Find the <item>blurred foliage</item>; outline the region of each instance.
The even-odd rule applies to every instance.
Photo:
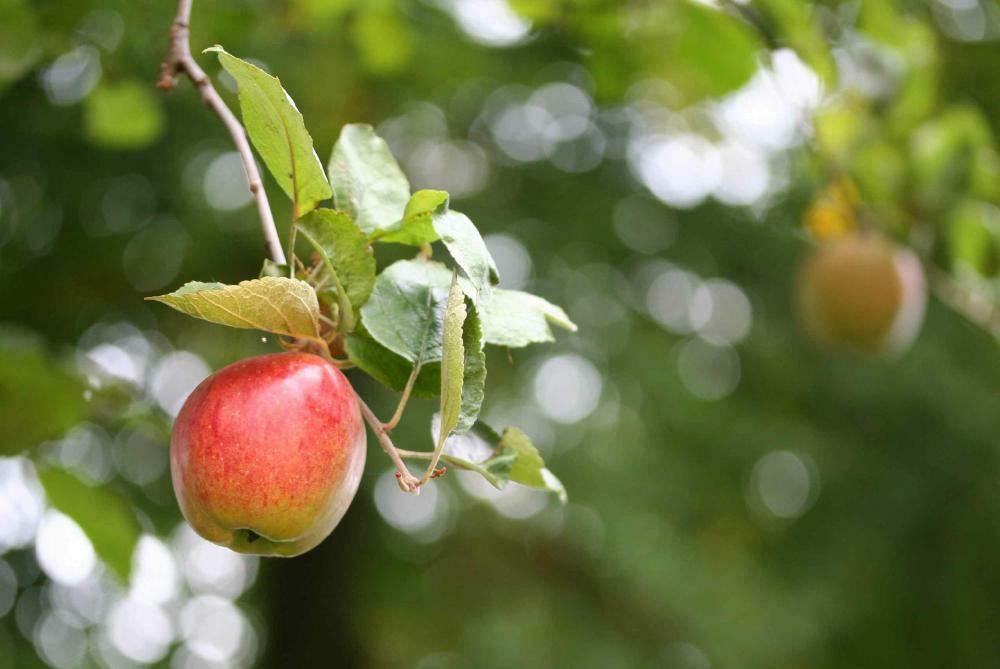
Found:
[[[319,549],[300,559],[263,564],[258,586],[238,600],[261,645],[233,662],[264,666],[455,667],[792,668],[1000,666],[1000,582],[991,559],[1000,546],[1000,359],[995,338],[1000,250],[1000,156],[996,142],[1000,20],[995,2],[754,0],[748,3],[628,0],[402,0],[240,0],[221,4],[195,2],[191,46],[232,107],[239,105],[230,80],[202,49],[216,44],[266,67],[293,95],[321,154],[333,146],[345,122],[373,123],[386,136],[414,188],[444,188],[495,243],[518,243],[528,262],[523,287],[565,306],[581,332],[509,362],[504,351],[491,351],[485,417],[494,425],[520,424],[570,492],[566,508],[531,498],[491,498],[452,471],[419,499],[380,494],[388,463],[372,439],[363,488],[344,522]],[[148,0],[0,0],[0,320],[47,343],[26,345],[21,334],[0,339],[0,452],[7,456],[31,448],[52,505],[77,521],[116,574],[125,575],[138,528],[177,544],[179,518],[165,465],[174,382],[275,347],[273,338],[200,324],[141,300],[193,278],[232,283],[257,275],[265,249],[227,135],[187,81],[168,94],[153,88],[175,6]],[[933,280],[962,298],[964,315],[935,300],[915,347],[899,359],[861,360],[818,352],[797,331],[791,297],[796,268],[811,240],[840,225],[880,228],[921,255]],[[671,201],[658,182],[687,153],[674,149],[645,167],[639,159],[666,138],[697,135],[703,145],[728,141],[720,114],[744,92],[784,67],[789,48],[818,75],[823,100],[795,105],[799,137],[767,152],[768,189],[733,207],[707,189],[691,205]],[[6,544],[7,507],[0,505],[0,667],[65,666],[40,631],[60,592],[28,540]],[[753,313],[749,335],[719,341],[691,323],[677,325],[657,286],[676,296],[708,294],[709,279],[738,287]],[[548,146],[544,132],[527,132],[556,83],[576,88],[557,104],[588,102],[586,130]],[[433,402],[418,401],[394,435],[400,448],[427,449]],[[72,623],[98,641],[83,649],[104,666],[133,666],[108,651],[101,620]],[[378,414],[389,415],[397,397],[355,378]],[[180,596],[164,608],[186,653],[194,632],[179,623]],[[267,182],[276,219],[285,226],[291,211],[277,184]],[[774,108],[735,107],[743,122],[776,115]],[[433,523],[407,524],[406,505],[433,511]],[[412,255],[400,246],[382,245],[380,263]],[[789,99],[809,97],[802,77]],[[0,477],[0,501],[14,485]],[[737,185],[752,176],[737,164]],[[109,598],[128,591],[108,583]]]

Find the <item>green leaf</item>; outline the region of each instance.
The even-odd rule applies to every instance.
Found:
[[[290,272],[289,265],[277,263],[268,258],[264,260],[261,270],[259,274],[259,278],[268,277],[288,277]]]
[[[132,562],[132,557],[141,534],[141,529],[135,514],[125,500],[109,487],[88,485],[69,472],[61,469],[43,468],[38,471],[38,475],[50,503],[54,508],[68,516],[77,523],[92,543],[96,553],[124,583],[128,583]]]
[[[344,126],[334,148],[328,165],[329,181],[333,188],[333,195],[336,208],[349,214],[365,234],[371,236],[379,231],[395,227],[402,218],[410,195],[408,182],[385,141],[376,135],[371,125],[350,124]]]
[[[331,274],[336,288],[342,318],[347,332],[353,330],[355,310],[367,301],[375,282],[376,263],[367,238],[349,217],[344,213],[328,209],[319,209],[312,212],[299,222],[299,231],[319,253]]]
[[[457,273],[453,273],[444,319],[442,341],[441,383],[439,447],[457,426],[462,412],[465,363],[465,354],[463,336],[463,326],[467,316],[465,296],[459,283]]]
[[[9,84],[22,76],[39,61],[44,54],[38,29],[39,22],[33,4],[25,0],[6,0],[0,3],[0,93]]]
[[[278,184],[297,205],[297,215],[302,216],[316,207],[319,202],[331,197],[331,189],[301,114],[281,85],[279,80],[253,65],[229,54],[219,45],[205,50],[217,53],[222,66],[238,82],[240,104],[245,127],[252,142]]]
[[[149,83],[130,80],[117,83],[102,83],[84,100],[84,127],[87,140],[100,147],[119,150],[140,149],[152,144],[161,136],[165,126],[165,115]]]
[[[474,304],[467,300],[466,305],[467,314],[462,331],[464,355],[464,365],[460,416],[453,432],[460,434],[471,429],[476,422],[484,399],[487,370],[482,325],[478,312]]]
[[[678,84],[692,96],[707,95],[719,96],[736,89],[749,80],[757,68],[758,39],[749,26],[738,18],[716,8],[707,7],[693,0],[683,0],[675,5],[679,9],[682,28],[673,43],[668,46],[673,57],[668,60],[670,66],[679,66],[677,74]]]
[[[433,216],[447,211],[449,200],[449,195],[446,191],[428,190],[419,190],[408,201],[401,221],[392,229],[375,233],[373,241],[398,243],[416,246],[422,246],[438,240],[439,236],[434,227]]]
[[[453,211],[446,211],[433,216],[433,225],[441,239],[456,262],[462,269],[479,295],[485,296],[489,294],[492,285],[498,283],[499,277],[495,262],[488,250],[478,230],[469,218],[463,214]]]
[[[88,405],[84,398],[84,386],[78,379],[47,359],[42,350],[30,340],[4,335],[0,340],[0,436],[0,456],[12,456],[23,452],[46,440],[60,437],[70,428],[84,420],[88,414]]]
[[[511,481],[527,486],[556,493],[562,504],[568,500],[565,488],[559,479],[547,468],[541,455],[524,432],[512,427],[505,429],[501,435],[482,422],[478,420],[466,434],[452,434],[445,442],[441,459],[449,464],[458,468],[479,473],[498,489],[502,489]],[[441,426],[440,416],[436,415],[432,421],[432,438],[439,439]]]
[[[392,264],[377,277],[374,288],[367,302],[361,309],[362,322],[371,337],[385,347],[412,363],[419,364],[440,360],[442,353],[442,318],[452,274],[444,265],[435,262],[416,260],[404,260]]]
[[[413,368],[413,363],[394,353],[369,337],[358,333],[351,333],[345,339],[345,347],[350,360],[363,371],[394,391],[402,392]],[[412,396],[426,398],[437,397],[440,392],[440,363],[433,362],[423,364],[411,392]]]
[[[499,444],[501,450],[507,447],[511,448],[517,455],[510,473],[510,480],[527,486],[555,492],[563,504],[567,502],[567,494],[565,488],[559,479],[546,468],[544,461],[537,449],[523,431],[514,427],[510,427],[503,431]]]
[[[561,308],[535,295],[519,291],[495,290],[490,300],[480,307],[485,340],[488,343],[512,348],[523,347],[533,343],[541,343],[555,341],[549,324],[571,331],[576,331],[576,326]]]
[[[265,277],[232,285],[217,283],[189,282],[175,292],[145,299],[161,302],[183,313],[215,323],[243,329],[258,329],[292,337],[318,339],[319,306],[315,292],[309,284],[301,280],[278,277]]]
[[[499,448],[500,437],[493,429],[481,422],[476,422],[469,431],[463,434],[454,434],[446,440],[441,459],[450,465],[460,469],[477,472],[496,488],[501,489],[508,483],[517,454],[510,446]],[[432,435],[436,440],[440,423],[436,420],[437,426],[432,422]]]

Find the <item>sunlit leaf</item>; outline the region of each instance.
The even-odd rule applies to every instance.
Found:
[[[571,331],[576,331],[576,326],[561,308],[539,297],[526,292],[505,290],[494,290],[490,300],[480,308],[485,339],[486,343],[513,348],[522,347],[534,343],[541,343],[555,341],[550,324]]]
[[[15,455],[35,446],[44,440],[58,438],[70,428],[84,420],[88,413],[88,405],[84,398],[84,386],[79,380],[48,359],[40,348],[28,339],[5,334],[0,337],[0,456]]]
[[[402,218],[410,195],[408,182],[385,141],[376,135],[372,126],[360,124],[350,124],[344,126],[333,150],[328,166],[329,177],[336,208],[349,214],[365,234],[371,236],[378,231],[393,228]]]
[[[413,194],[407,203],[402,219],[397,226],[384,232],[376,232],[372,239],[381,242],[389,242],[420,246],[439,240],[438,232],[434,228],[433,215],[442,213],[446,211],[449,203],[449,196],[447,192],[434,190],[422,190]]]
[[[313,339],[318,337],[319,308],[315,292],[309,284],[301,280],[278,277],[265,277],[232,285],[217,283],[189,282],[175,292],[145,299],[161,302],[183,313],[215,323],[236,328],[258,329],[283,335]]]
[[[39,479],[52,506],[75,521],[90,540],[97,554],[124,583],[128,583],[135,548],[141,535],[141,528],[135,515],[128,503],[112,489],[106,486],[90,486],[68,471],[54,468],[41,468],[38,473]]]
[[[331,189],[302,117],[291,98],[282,87],[280,81],[254,65],[228,54],[220,45],[206,50],[217,53],[222,66],[238,82],[240,106],[248,135],[276,181],[288,196],[297,203],[299,216],[309,213],[321,201],[331,197]]]

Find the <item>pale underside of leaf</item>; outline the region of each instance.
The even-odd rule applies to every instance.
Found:
[[[467,315],[465,297],[455,273],[452,279],[445,313],[442,340],[441,383],[440,415],[441,420],[438,449],[443,448],[443,442],[451,433],[458,423],[462,407],[465,363],[465,351],[463,339],[463,328]]]
[[[576,331],[576,326],[561,308],[540,297],[525,292],[498,289],[493,291],[491,299],[480,306],[485,341],[490,344],[514,348],[523,347],[533,343],[541,343],[555,341],[550,324],[571,331]]]
[[[495,262],[477,228],[466,215],[455,211],[445,211],[432,216],[434,228],[451,255],[475,288],[477,303],[488,300],[492,285],[498,283],[499,277]]]
[[[336,208],[351,215],[365,235],[373,236],[379,231],[394,228],[403,217],[409,194],[409,183],[384,140],[376,135],[371,126],[360,124],[348,124],[343,127],[339,138],[333,149],[328,166],[328,172]]]

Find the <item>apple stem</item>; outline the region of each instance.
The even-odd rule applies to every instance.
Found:
[[[183,73],[196,85],[204,102],[219,116],[229,132],[243,163],[250,191],[255,199],[264,237],[272,258],[277,264],[285,264],[286,260],[265,190],[244,128],[213,86],[211,81],[192,56],[189,41],[189,28],[193,0],[179,0],[177,13],[170,30],[167,54],[161,65],[161,72],[157,86],[166,91],[176,86],[178,76]]]
[[[418,493],[421,481],[411,474],[400,456],[383,424],[375,415],[359,395],[358,400],[362,414],[382,448],[387,454],[397,469],[397,483],[404,492]]]
[[[421,363],[416,363],[413,368],[402,393],[400,400],[394,413],[390,420],[381,426],[387,432],[392,430],[399,424],[417,378],[421,368]]]

